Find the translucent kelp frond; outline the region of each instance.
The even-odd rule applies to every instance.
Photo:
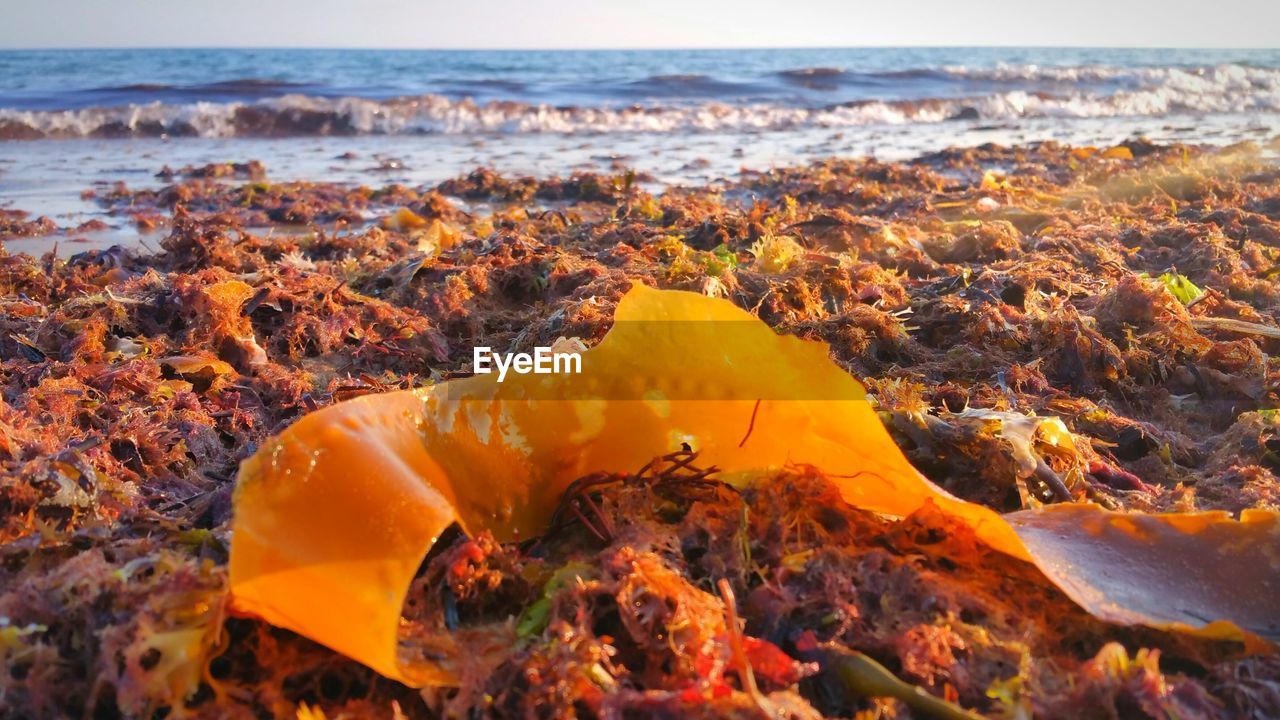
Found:
[[[1278,635],[1266,618],[1278,616],[1276,594],[1235,593],[1240,583],[1274,583],[1280,575],[1276,516],[1258,512],[1239,523],[1214,516],[1145,516],[1113,551],[1107,546],[1127,518],[1088,506],[1002,517],[990,509],[955,498],[932,484],[910,465],[884,429],[856,380],[829,360],[827,345],[780,335],[731,303],[687,292],[653,290],[637,285],[620,301],[613,328],[597,347],[582,353],[581,374],[478,375],[429,388],[361,397],[308,415],[265,446],[242,466],[236,502],[230,576],[235,607],[319,641],[393,678],[414,684],[448,684],[458,651],[440,647],[438,661],[406,668],[397,659],[397,628],[404,597],[423,558],[443,531],[456,521],[471,535],[485,530],[505,541],[543,533],[565,489],[589,473],[631,473],[656,456],[686,447],[729,482],[745,483],[786,466],[812,465],[834,480],[844,500],[854,507],[902,517],[931,503],[971,528],[990,547],[1036,564],[1084,608],[1106,620],[1209,631],[1214,636]],[[1145,561],[1175,558],[1161,583],[1148,583],[1123,560],[1128,545]],[[1198,593],[1183,593],[1184,585],[1213,580]],[[1221,552],[1236,545],[1254,548],[1244,555]],[[1181,599],[1177,611],[1163,611],[1172,596]]]

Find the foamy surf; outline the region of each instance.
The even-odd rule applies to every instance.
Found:
[[[1031,118],[1083,118],[1156,117],[1174,114],[1260,114],[1260,122],[1275,123],[1280,116],[1280,86],[1261,89],[1203,82],[1187,82],[1104,95],[1085,93],[1055,94],[1017,90],[972,97],[899,100],[865,100],[814,108],[771,103],[735,104],[715,101],[680,106],[636,105],[621,107],[556,106],[515,101],[479,101],[432,95],[377,100],[351,97],[333,98],[293,95],[256,102],[157,104],[63,110],[0,110],[0,140],[132,137],[250,137],[432,134],[615,133],[737,132],[803,128],[833,128],[939,122],[954,120],[1010,121]]]
[[[869,58],[852,51],[747,51],[736,57],[707,53],[675,60],[662,54],[533,55],[525,68],[501,53],[449,54],[370,54],[362,63],[341,62],[339,57],[280,51],[253,58],[271,79],[243,77],[245,57],[210,50],[208,73],[226,72],[231,81],[172,72],[166,52],[131,51],[130,66],[155,67],[135,77],[105,79],[106,71],[86,66],[74,80],[57,78],[33,56],[7,60],[17,69],[30,64],[31,77],[0,78],[0,139],[151,137],[260,137],[446,134],[743,132],[934,123],[957,119],[996,123],[1038,118],[1135,118],[1180,115],[1254,115],[1258,124],[1274,125],[1280,115],[1280,58],[1264,54],[1233,62],[1127,66],[1128,57],[1079,64],[991,63],[979,50],[929,51],[937,63],[913,66],[920,59],[904,49]],[[38,90],[54,82],[78,82],[88,89]],[[792,60],[846,60],[846,64],[791,64]]]

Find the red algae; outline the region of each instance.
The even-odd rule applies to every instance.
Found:
[[[251,169],[179,171],[162,191],[114,190],[98,198],[112,212],[160,221],[167,234],[157,254],[96,250],[67,259],[1,256],[0,383],[0,706],[10,715],[293,717],[301,704],[330,716],[528,716],[739,715],[920,717],[903,697],[855,692],[840,672],[851,652],[951,706],[998,717],[1266,717],[1280,714],[1280,666],[1232,641],[1109,624],[1089,615],[1032,565],[987,549],[968,528],[933,510],[892,521],[842,503],[834,479],[798,467],[740,489],[680,469],[629,474],[571,497],[556,523],[535,539],[446,532],[416,576],[402,612],[401,653],[431,659],[446,642],[476,648],[455,689],[414,691],[293,633],[226,612],[231,495],[240,462],[277,432],[317,409],[362,394],[414,388],[469,373],[473,345],[527,350],[569,336],[594,346],[610,327],[617,302],[634,282],[725,298],[783,333],[827,341],[834,362],[865,381],[880,416],[909,460],[942,489],[1001,513],[1087,500],[1121,512],[1280,510],[1276,353],[1279,349],[1280,176],[1247,145],[1219,151],[1127,143],[1128,154],[1047,144],[950,150],[907,163],[835,160],[650,196],[629,174],[537,180],[481,172],[432,188],[357,188],[319,183],[269,183]],[[1164,276],[1184,278],[1203,293],[1186,299]],[[406,208],[425,224],[381,222]],[[8,213],[0,222],[24,232],[31,221]]]

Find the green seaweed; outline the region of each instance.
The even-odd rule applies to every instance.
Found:
[[[582,577],[590,577],[591,567],[584,562],[570,561],[555,571],[545,584],[540,598],[525,609],[517,623],[516,634],[521,639],[527,639],[538,635],[547,627],[554,595],[570,583]]]
[[[1190,305],[1204,295],[1204,291],[1189,279],[1174,270],[1169,270],[1154,278],[1169,290],[1171,294],[1184,305]]]
[[[890,697],[900,700],[913,710],[927,717],[939,718],[943,720],[981,720],[982,716],[963,709],[959,706],[930,694],[921,688],[902,681],[882,665],[866,655],[857,651],[831,649],[826,667],[847,691],[862,697]]]

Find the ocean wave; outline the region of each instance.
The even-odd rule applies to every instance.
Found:
[[[799,68],[779,71],[777,74],[782,77],[789,78],[808,79],[818,77],[833,77],[843,75],[847,73],[845,69],[837,67],[818,66],[814,67]]]
[[[702,74],[660,74],[629,82],[612,88],[612,94],[620,96],[636,96],[686,98],[717,98],[738,97],[744,94],[753,92],[766,93],[767,89],[761,85],[736,82],[717,78]]]
[[[208,95],[241,95],[245,97],[256,97],[287,94],[309,87],[301,83],[257,78],[238,78],[201,84],[183,85],[176,85],[161,83],[140,83],[92,88],[75,92],[87,94],[109,94],[126,96],[132,94],[167,94],[196,97]]]
[[[950,78],[1003,84],[1074,85],[1117,85],[1131,90],[1172,92],[1183,96],[1202,95],[1210,98],[1255,93],[1266,94],[1280,92],[1280,68],[1251,66],[1244,64],[1224,64],[1213,66],[1175,67],[1142,67],[1124,68],[1104,65],[1058,66],[1001,64],[991,68],[946,67],[941,70]]]
[[[915,81],[974,83],[1011,86],[1010,89],[1034,86],[1085,85],[1109,85],[1135,89],[1154,89],[1168,86],[1182,91],[1221,92],[1257,90],[1274,91],[1280,89],[1280,68],[1231,63],[1211,66],[1165,67],[1121,67],[1106,65],[1087,65],[1065,66],[1030,64],[999,64],[992,67],[949,66],[912,68],[872,72],[858,72],[836,67],[814,67],[785,70],[776,74],[783,79],[804,84],[812,81],[858,83],[873,81],[890,81],[908,83]]]
[[[107,108],[94,107],[68,110],[0,110],[0,139],[190,136],[213,137],[269,137],[309,135],[543,133],[648,133],[714,131],[758,131],[798,127],[839,127],[939,122],[957,118],[1002,121],[1030,118],[1156,117],[1173,114],[1280,114],[1280,71],[1231,66],[1218,72],[1190,73],[1170,69],[1143,71],[1163,73],[1161,82],[1109,93],[1008,90],[958,98],[930,98],[914,100],[863,100],[819,107],[805,107],[781,102],[642,104],[619,107],[561,106],[515,101],[478,102],[435,94],[387,99],[318,97],[296,93],[252,102],[149,103]],[[1032,73],[1028,67],[983,72]],[[1033,72],[1061,72],[1062,67]]]

